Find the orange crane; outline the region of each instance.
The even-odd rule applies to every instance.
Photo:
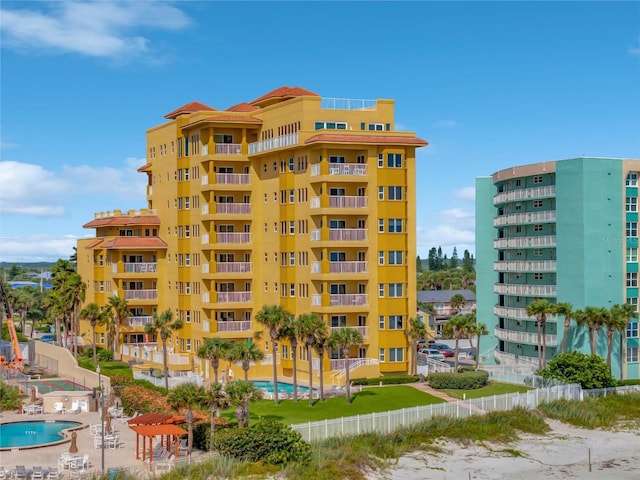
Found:
[[[5,311],[6,321],[11,341],[14,354],[14,359],[8,363],[8,367],[15,370],[22,371],[24,370],[24,361],[22,355],[15,328],[11,306],[4,285],[2,278],[0,276],[0,301],[1,301]],[[0,356],[0,367],[4,367],[7,363],[7,359],[3,356]]]

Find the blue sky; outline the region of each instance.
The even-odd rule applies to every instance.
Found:
[[[163,115],[194,99],[219,109],[256,98],[280,85],[300,86],[326,97],[374,99],[391,98],[396,100],[396,128],[413,131],[431,145],[419,151],[417,171],[418,253],[424,259],[431,246],[474,251],[474,179],[509,166],[585,155],[640,158],[640,2],[10,2],[1,3],[0,164],[0,261],[36,261],[70,257],[76,238],[95,233],[81,228],[96,212],[145,207],[145,175],[135,172],[145,161],[145,130],[164,121]]]

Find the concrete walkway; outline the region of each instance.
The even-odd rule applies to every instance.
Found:
[[[407,384],[419,390],[441,399],[447,402],[457,402],[461,400],[451,396],[444,392],[435,389],[431,387],[425,382],[419,382],[415,383]]]

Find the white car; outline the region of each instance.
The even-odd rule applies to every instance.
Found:
[[[441,362],[445,360],[445,357],[443,353],[438,350],[434,349],[424,348],[422,348],[417,352],[429,358],[437,361],[441,361]]]

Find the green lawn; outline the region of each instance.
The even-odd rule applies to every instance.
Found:
[[[292,424],[378,412],[439,403],[443,403],[442,400],[420,391],[410,386],[388,386],[386,387],[366,387],[360,392],[359,386],[352,389],[352,403],[348,405],[344,396],[324,399],[324,403],[314,399],[314,407],[309,407],[307,399],[301,399],[297,403],[292,400],[283,400],[276,406],[273,400],[262,400],[250,404],[250,411],[251,421],[255,421],[260,417],[274,419],[288,424]],[[234,422],[233,409],[223,412],[223,416]]]
[[[127,364],[122,362],[111,361],[109,362],[100,362],[101,372],[104,375],[110,376],[117,375],[122,375],[128,377],[133,377],[132,369]],[[95,369],[92,358],[83,357],[79,357],[78,362],[79,366],[88,370],[95,371]]]
[[[461,399],[465,398],[470,399],[513,393],[524,393],[532,388],[520,385],[496,382],[493,382],[489,385],[480,389],[466,390],[443,389],[442,391],[453,397]]]

